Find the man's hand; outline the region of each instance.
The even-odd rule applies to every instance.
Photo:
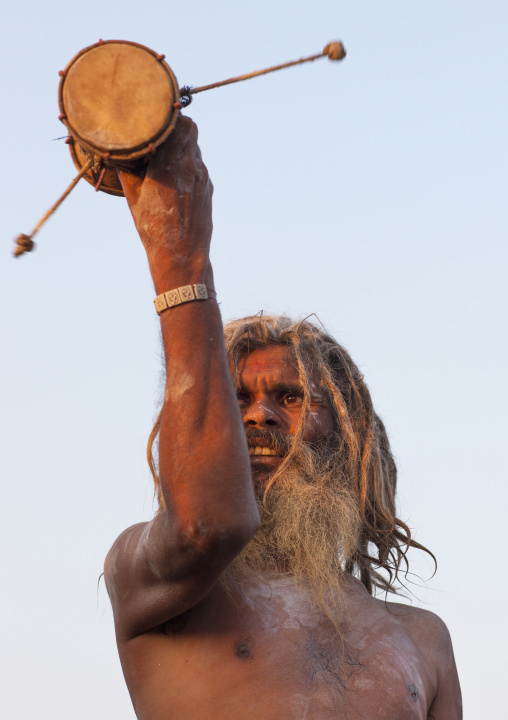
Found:
[[[212,232],[212,198],[213,188],[197,142],[198,132],[197,127],[191,119],[180,115],[174,131],[166,142],[160,147],[148,166],[145,178],[119,171],[119,177],[137,229],[146,251],[151,272],[157,293],[168,291],[168,276],[174,277],[174,286],[187,283],[204,282],[210,287],[212,281],[209,263],[209,251]]]

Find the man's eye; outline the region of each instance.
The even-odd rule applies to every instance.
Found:
[[[283,404],[286,406],[294,406],[299,405],[303,403],[303,396],[299,394],[293,393],[286,393],[283,397]]]

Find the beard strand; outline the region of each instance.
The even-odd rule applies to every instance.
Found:
[[[269,578],[275,573],[287,573],[292,576],[296,586],[309,595],[312,602],[338,627],[344,587],[344,568],[356,555],[362,528],[358,503],[350,488],[341,451],[341,440],[335,436],[318,445],[301,442],[288,468],[281,473],[266,494],[263,484],[254,484],[262,523],[259,531],[229,567],[225,575],[226,584],[252,577],[269,584]]]

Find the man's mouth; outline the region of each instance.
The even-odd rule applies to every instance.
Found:
[[[249,455],[253,466],[274,467],[280,463],[290,450],[292,438],[284,434],[277,430],[253,428],[247,427],[245,430],[248,443]]]
[[[278,456],[278,453],[273,449],[268,447],[256,446],[249,446],[249,456],[259,456],[261,455],[266,456]]]

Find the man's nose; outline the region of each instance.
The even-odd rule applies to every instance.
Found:
[[[246,427],[257,427],[261,428],[272,427],[280,427],[280,421],[275,410],[270,403],[262,400],[252,403],[243,414],[243,422]]]

